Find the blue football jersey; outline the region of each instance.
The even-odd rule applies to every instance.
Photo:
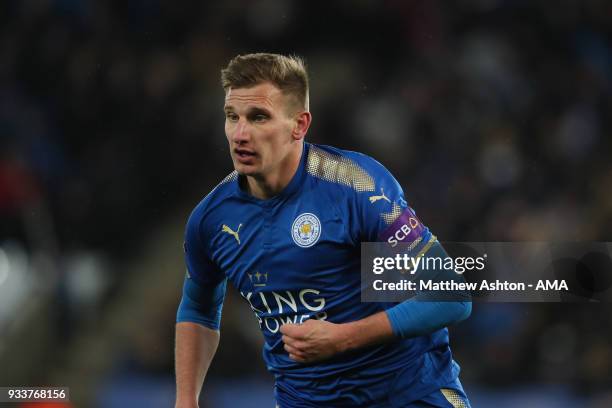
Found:
[[[355,321],[392,307],[394,303],[361,303],[360,243],[381,240],[411,242],[414,248],[427,248],[436,239],[420,221],[405,200],[401,186],[382,165],[368,156],[327,146],[305,143],[298,170],[286,188],[275,197],[265,200],[255,198],[241,188],[241,178],[235,171],[227,177],[196,206],[187,223],[185,245],[188,276],[202,286],[215,286],[227,280],[236,287],[258,320],[264,339],[263,356],[268,369],[275,376],[277,401],[280,407],[404,406],[456,380],[460,369],[451,357],[447,329],[438,330],[428,335],[406,339],[344,353],[322,362],[303,364],[291,360],[284,349],[279,328],[284,323],[302,323],[307,319],[323,319],[335,323]]]

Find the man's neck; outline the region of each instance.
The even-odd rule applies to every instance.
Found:
[[[258,177],[246,176],[247,185],[250,194],[259,199],[269,199],[279,194],[291,181],[298,169],[303,151],[304,147],[302,142],[298,148],[288,156],[284,163],[281,163],[275,171],[265,176]]]

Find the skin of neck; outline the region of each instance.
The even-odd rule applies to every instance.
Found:
[[[276,168],[264,175],[252,176],[246,176],[246,184],[250,194],[259,199],[268,199],[277,195],[290,183],[298,168],[304,148],[303,139],[299,140],[293,140],[294,147],[284,160],[282,160]]]

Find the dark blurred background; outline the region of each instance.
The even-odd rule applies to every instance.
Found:
[[[310,70],[313,125],[306,139],[368,153],[389,168],[403,185],[408,201],[442,241],[612,241],[612,1],[517,1],[489,0],[365,1],[162,1],[20,0],[0,4],[0,385],[69,385],[74,407],[165,407],[173,405],[173,322],[183,280],[182,229],[192,207],[232,169],[223,132],[223,96],[218,73],[235,54],[262,51],[303,55]],[[462,380],[476,407],[612,407],[612,309],[609,304],[507,304],[475,304],[471,319],[450,330],[455,357],[462,366]],[[224,310],[221,344],[205,385],[202,407],[273,407],[272,380],[261,361],[258,328],[250,310],[230,289]]]

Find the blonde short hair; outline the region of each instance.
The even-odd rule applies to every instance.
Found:
[[[226,68],[221,70],[221,84],[226,91],[231,88],[248,88],[268,81],[273,84],[286,95],[293,96],[301,109],[309,110],[309,84],[307,71],[303,59],[297,56],[286,56],[278,54],[264,53],[255,53],[251,54],[238,55],[229,62]]]

